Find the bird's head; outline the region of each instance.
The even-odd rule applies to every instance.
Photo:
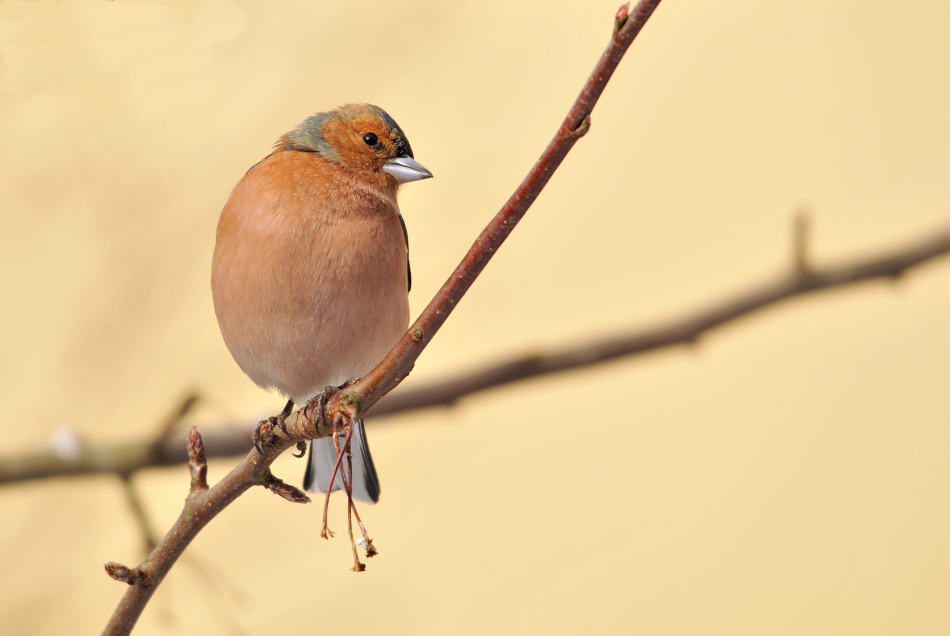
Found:
[[[329,161],[355,171],[387,172],[399,184],[433,177],[427,169],[414,160],[412,150],[404,133],[395,121],[381,108],[367,104],[348,104],[330,111],[314,115],[306,119],[296,128],[282,137],[277,144],[278,149],[303,151],[317,153]]]

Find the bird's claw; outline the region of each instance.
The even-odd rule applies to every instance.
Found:
[[[252,435],[252,441],[254,446],[260,454],[263,454],[263,447],[271,442],[274,436],[274,427],[278,425],[279,421],[275,415],[259,422]]]
[[[296,448],[301,454],[292,453],[292,456],[296,458],[300,458],[304,457],[307,449],[307,445],[305,441],[301,441],[297,443]]]
[[[260,421],[252,435],[252,439],[254,446],[260,454],[263,454],[263,447],[271,442],[274,437],[274,428],[279,427],[284,434],[288,434],[285,422],[286,418],[289,414],[289,410],[285,408],[278,416],[272,416],[264,420]]]
[[[340,390],[338,387],[328,386],[320,393],[309,399],[304,410],[305,418],[313,422],[314,431],[319,431],[321,427],[326,424],[325,413],[325,407],[328,399]]]

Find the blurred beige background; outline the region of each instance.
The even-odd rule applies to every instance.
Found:
[[[136,634],[444,634],[525,633],[798,634],[947,634],[950,630],[950,267],[945,259],[894,285],[876,284],[789,303],[718,331],[693,350],[677,349],[494,391],[452,409],[386,420],[369,430],[384,496],[363,515],[381,553],[363,576],[350,573],[346,533],[327,543],[318,537],[320,506],[293,506],[260,489],[243,497],[203,531],[147,609]],[[215,220],[231,188],[277,137],[311,114],[351,100],[380,104],[405,128],[418,158],[438,178],[405,187],[400,198],[413,245],[413,313],[418,313],[545,146],[607,41],[617,0],[521,2],[4,1],[0,3],[0,414],[5,454],[44,445],[56,429],[70,426],[92,441],[145,436],[185,390],[195,387],[207,398],[195,419],[202,423],[275,413],[283,401],[256,388],[233,363],[219,336],[208,289]],[[790,214],[802,204],[813,210],[816,259],[842,258],[896,243],[950,221],[950,8],[947,2],[783,2],[666,0],[633,46],[594,113],[592,128],[420,361],[411,382],[511,353],[653,322],[722,296],[789,266]],[[103,561],[138,562],[141,541],[116,479],[103,477],[0,487],[0,623],[5,634],[98,634],[124,589],[101,572]],[[147,471],[136,480],[162,533],[177,515],[188,484],[185,469]],[[570,419],[569,403],[589,388],[618,406],[606,421]],[[304,464],[287,456],[275,465],[276,474],[298,483]],[[330,527],[345,530],[344,507],[336,500]],[[210,477],[221,477],[234,462],[216,461]]]

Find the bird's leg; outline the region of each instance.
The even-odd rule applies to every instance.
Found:
[[[328,400],[340,390],[337,387],[327,386],[323,391],[309,399],[304,409],[304,415],[307,420],[313,422],[313,430],[315,435],[319,436],[319,432],[325,425],[325,407]]]
[[[314,422],[314,429],[319,430],[320,424],[324,422],[324,411],[327,399],[338,391],[334,387],[327,387],[324,391],[316,395],[309,399],[304,409],[305,416],[308,420],[312,418]]]
[[[321,425],[324,421],[324,409],[328,396],[333,394],[326,390],[309,399],[303,410],[305,419],[309,420],[312,418],[314,423],[313,427],[315,431],[319,431]],[[306,441],[301,441],[297,443],[296,448],[300,454],[292,453],[295,458],[303,458],[307,450],[307,445]]]
[[[253,444],[260,454],[263,454],[263,446],[269,443],[273,440],[273,432],[275,426],[279,427],[286,433],[285,421],[292,411],[294,404],[293,400],[289,400],[279,415],[270,417],[259,422],[252,435]]]

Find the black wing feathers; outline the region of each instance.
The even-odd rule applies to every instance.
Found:
[[[407,270],[408,290],[406,291],[411,291],[412,280],[411,273],[411,267],[408,255],[409,242],[408,235],[407,227],[403,218],[400,213],[398,216],[404,235],[406,243],[407,251]]]

